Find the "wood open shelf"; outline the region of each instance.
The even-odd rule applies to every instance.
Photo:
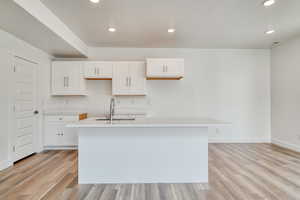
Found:
[[[147,77],[147,80],[179,80],[183,78],[182,76],[180,77],[169,78],[163,77],[165,78],[161,77]]]
[[[84,78],[87,80],[112,80],[112,78]]]

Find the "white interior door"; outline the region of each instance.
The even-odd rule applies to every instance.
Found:
[[[15,58],[14,69],[15,98],[14,107],[14,125],[13,148],[13,161],[16,161],[25,157],[35,152],[35,139],[36,119],[35,115],[36,105],[36,75],[37,65],[25,60],[19,58]]]

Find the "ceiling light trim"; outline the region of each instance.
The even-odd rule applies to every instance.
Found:
[[[274,5],[276,2],[276,0],[265,0],[263,3],[264,6],[267,7]]]

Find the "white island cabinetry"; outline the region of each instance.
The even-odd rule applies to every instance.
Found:
[[[119,121],[111,123],[91,119],[87,119],[80,122],[67,125],[67,127],[78,128],[79,146],[78,144],[79,158],[79,184],[131,183],[208,183],[208,127],[223,125],[225,124],[214,120],[188,120],[140,119],[132,121]]]

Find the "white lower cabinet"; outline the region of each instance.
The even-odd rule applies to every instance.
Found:
[[[44,134],[45,132],[44,139],[44,146],[47,147],[62,147],[77,146],[78,144],[77,132],[76,129],[70,128],[66,128],[65,125],[73,121],[78,121],[78,116],[46,116],[45,119],[45,123],[44,130],[45,128]]]

